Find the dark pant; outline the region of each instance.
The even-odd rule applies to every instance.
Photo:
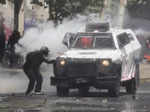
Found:
[[[14,62],[15,56],[15,48],[13,46],[10,50],[10,56],[9,57],[10,65],[12,65],[16,62]],[[17,61],[16,59],[15,61]]]
[[[24,70],[24,71],[29,80],[28,88],[27,89],[25,94],[28,95],[34,88],[35,85],[35,92],[40,92],[41,90],[43,80],[42,76],[39,71],[39,70],[25,69]],[[35,84],[36,82],[36,86]]]
[[[1,62],[3,57],[5,49],[4,51],[4,49],[0,49],[0,62]]]

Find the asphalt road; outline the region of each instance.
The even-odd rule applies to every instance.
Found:
[[[150,65],[148,64],[142,64],[141,67],[141,75],[143,79],[141,80],[141,84],[137,92],[136,96],[126,94],[124,88],[121,89],[121,93],[119,98],[110,97],[107,93],[108,92],[92,89],[91,89],[89,94],[88,97],[80,97],[77,91],[78,90],[72,90],[69,97],[57,97],[56,95],[56,91],[55,87],[50,86],[49,78],[51,74],[52,75],[53,75],[51,66],[46,67],[48,68],[43,67],[42,72],[44,77],[44,81],[43,86],[44,95],[37,95],[27,96],[29,97],[24,96],[24,91],[25,91],[27,87],[28,81],[22,70],[12,70],[4,68],[0,68],[0,112],[86,112],[138,112],[150,112],[150,84],[149,80],[146,80],[146,76],[150,71],[148,68]]]

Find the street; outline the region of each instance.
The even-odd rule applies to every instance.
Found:
[[[50,86],[49,78],[51,74],[52,75],[53,75],[52,70],[52,66],[50,65],[49,64],[47,68],[43,67],[41,71],[44,77],[44,81],[43,86],[44,95],[40,95],[24,96],[24,91],[25,91],[27,87],[28,81],[21,69],[15,70],[8,69],[4,68],[1,68],[0,79],[0,95],[1,93],[0,102],[0,112],[86,112],[84,111],[91,112],[149,112],[150,110],[149,104],[150,100],[150,83],[147,76],[144,74],[148,74],[149,70],[147,69],[150,65],[148,64],[142,64],[141,67],[141,84],[139,89],[138,89],[136,97],[135,96],[126,94],[124,89],[122,87],[120,97],[117,98],[109,96],[106,91],[98,90],[93,89],[95,88],[91,88],[88,97],[80,97],[77,91],[76,90],[72,90],[69,97],[57,97],[56,95],[56,91],[55,87]]]
[[[111,79],[116,76],[115,88],[109,88],[110,93],[114,92],[118,95],[120,86],[118,77],[121,71],[121,76],[125,81],[132,78],[136,79],[135,74],[138,76],[137,63],[141,58],[141,54],[145,55],[149,57],[150,41],[150,16],[149,12],[150,8],[150,0],[0,0],[0,56],[1,62],[5,62],[7,66],[15,63],[18,65],[22,65],[24,61],[27,61],[27,58],[23,61],[24,56],[31,51],[40,50],[42,59],[35,58],[41,56],[36,56],[29,60],[29,65],[25,66],[28,68],[35,68],[33,62],[39,62],[39,64],[35,64],[35,66],[40,65],[42,62],[49,51],[50,57],[49,55],[50,60],[58,58],[58,66],[54,67],[59,76],[66,76],[65,80],[57,80],[62,84],[68,81],[68,77],[74,77],[87,75],[90,83],[96,82],[93,86],[96,87],[101,86],[98,81],[92,80],[95,74],[105,79],[111,77]],[[125,88],[121,87],[119,97],[111,97],[106,90],[98,90],[91,87],[86,97],[81,97],[77,89],[69,90],[69,97],[58,97],[56,91],[56,87],[50,85],[51,81],[49,77],[53,76],[53,65],[42,64],[41,69],[40,68],[43,78],[42,95],[33,94],[25,97],[25,92],[28,86],[29,81],[22,69],[16,68],[6,68],[3,63],[0,63],[0,112],[150,112],[150,62],[143,61],[140,65],[140,85],[135,95],[126,93]],[[132,80],[129,86],[127,84],[127,92],[134,91],[130,93],[135,92],[135,80]],[[94,27],[87,27],[89,23],[95,23]],[[49,48],[45,54],[45,50],[41,50],[43,46]],[[106,26],[101,24],[104,22],[108,23]],[[61,88],[57,88],[60,92],[57,93],[62,93]],[[19,35],[12,35],[17,31]],[[99,22],[101,27],[97,27]],[[12,56],[18,53],[20,54],[16,56]],[[7,61],[2,58],[6,57]],[[66,71],[70,71],[67,74]]]

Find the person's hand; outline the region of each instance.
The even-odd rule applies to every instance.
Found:
[[[51,60],[51,63],[55,63],[57,61],[55,60]]]

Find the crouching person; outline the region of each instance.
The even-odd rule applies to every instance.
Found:
[[[40,72],[40,66],[42,63],[43,62],[50,64],[54,63],[56,61],[52,60],[48,60],[44,57],[47,57],[49,53],[49,49],[46,47],[42,47],[39,51],[35,51],[28,53],[26,57],[26,61],[23,66],[23,70],[27,77],[28,77],[29,81],[28,87],[25,93],[25,95],[29,95],[32,91],[34,88],[35,86],[35,91],[34,89],[35,94],[41,94],[41,89],[43,80],[42,76]]]

